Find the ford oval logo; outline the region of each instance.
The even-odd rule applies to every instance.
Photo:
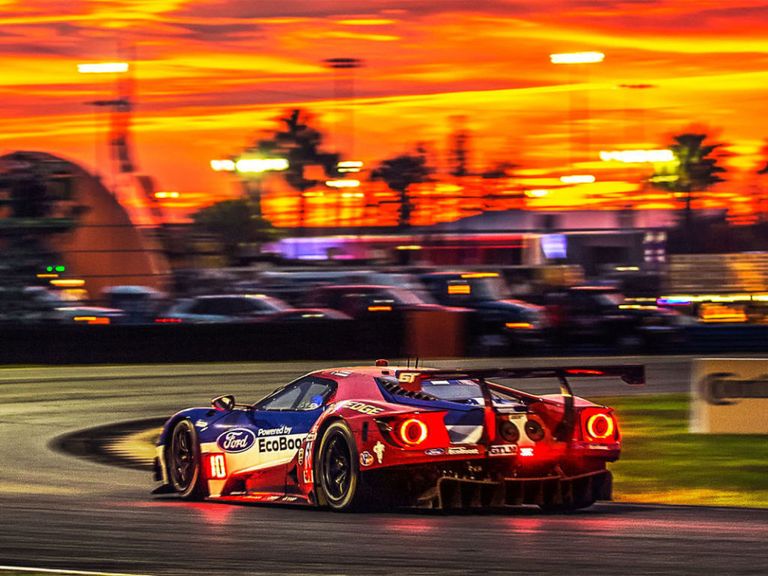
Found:
[[[218,437],[216,442],[218,447],[228,453],[237,453],[246,451],[254,445],[255,441],[255,435],[251,430],[243,428],[233,428],[222,434]]]

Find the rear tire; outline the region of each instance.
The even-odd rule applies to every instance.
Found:
[[[348,426],[344,422],[338,421],[331,424],[326,430],[320,442],[317,454],[315,469],[315,480],[318,493],[318,502],[322,505],[326,505],[336,511],[350,511],[360,508],[364,490],[359,468],[359,457],[353,436]]]
[[[182,498],[192,500],[201,500],[208,495],[205,481],[203,477],[199,442],[196,430],[189,420],[184,419],[177,422],[173,428],[166,454],[166,459],[170,484],[173,488]]]

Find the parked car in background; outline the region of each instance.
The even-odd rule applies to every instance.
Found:
[[[161,309],[165,307],[167,299],[166,294],[150,287],[137,285],[117,285],[103,289],[103,296],[109,306],[123,311],[125,315],[124,323],[135,324],[151,324]]]
[[[263,317],[293,310],[291,306],[282,300],[261,294],[221,294],[217,295],[204,295],[183,299],[170,307],[167,311],[155,318],[157,323],[213,323],[244,322]]]
[[[679,313],[652,305],[625,304],[624,295],[613,287],[584,285],[566,288],[539,296],[537,301],[547,309],[555,339],[560,345],[587,344],[597,344],[629,351],[644,349],[663,350],[682,342],[684,331],[684,319]]]
[[[419,279],[434,300],[443,306],[456,306],[470,309],[475,313],[471,337],[477,352],[482,353],[531,351],[548,344],[548,320],[544,309],[540,306],[511,297],[504,281],[497,272],[487,272],[438,271],[421,274]]]
[[[296,308],[282,300],[263,294],[221,294],[219,295],[204,295],[181,300],[156,318],[154,322],[163,324],[174,323],[232,323],[255,322],[303,322],[317,320],[350,320],[349,316],[334,310],[315,307],[309,308]]]
[[[377,314],[396,314],[411,311],[444,311],[448,308],[427,300],[424,296],[404,288],[382,285],[344,284],[320,286],[313,289],[307,294],[303,302],[305,306],[323,307],[338,310],[354,318],[358,319]]]
[[[105,324],[122,323],[125,319],[125,313],[119,309],[91,305],[84,301],[66,299],[56,292],[42,286],[27,286],[25,287],[3,287],[0,291],[0,322],[7,324]]]

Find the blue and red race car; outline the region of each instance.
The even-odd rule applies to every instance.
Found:
[[[280,388],[254,404],[237,404],[233,396],[216,397],[209,408],[191,408],[175,414],[165,424],[157,446],[154,478],[162,483],[154,493],[176,492],[183,498],[246,502],[277,502],[324,506],[338,510],[407,506],[429,508],[474,508],[532,504],[547,510],[579,509],[612,496],[612,477],[605,464],[619,458],[622,440],[613,410],[572,395],[569,378],[620,377],[629,384],[643,384],[645,370],[641,365],[448,370],[389,366],[386,361],[377,361],[375,366],[340,368],[314,371]],[[511,387],[509,380],[555,378],[561,387],[558,394],[535,394]]]

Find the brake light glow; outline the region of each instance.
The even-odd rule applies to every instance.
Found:
[[[73,319],[74,322],[81,322],[89,324],[110,324],[110,319],[106,317],[86,316],[75,316]]]
[[[587,432],[593,439],[605,439],[613,436],[615,429],[614,419],[603,413],[596,413],[589,417],[586,426]]]
[[[367,310],[370,312],[388,312],[392,311],[392,306],[382,305],[370,305],[372,306],[368,306]]]
[[[216,453],[207,455],[207,477],[210,479],[224,479],[227,477],[226,464],[224,455],[219,453]]]
[[[510,329],[534,329],[534,324],[527,322],[508,322],[504,325]]]
[[[588,369],[569,369],[565,371],[567,374],[576,375],[593,375],[597,376],[604,375],[604,372],[600,370]]]
[[[153,321],[156,323],[182,323],[182,320],[179,318],[157,318]]]
[[[428,434],[428,430],[426,424],[420,420],[414,418],[410,418],[401,423],[398,429],[399,438],[405,444],[409,446],[415,446],[425,441]]]
[[[521,457],[533,457],[534,455],[534,448],[532,447],[521,447],[519,453]]]

